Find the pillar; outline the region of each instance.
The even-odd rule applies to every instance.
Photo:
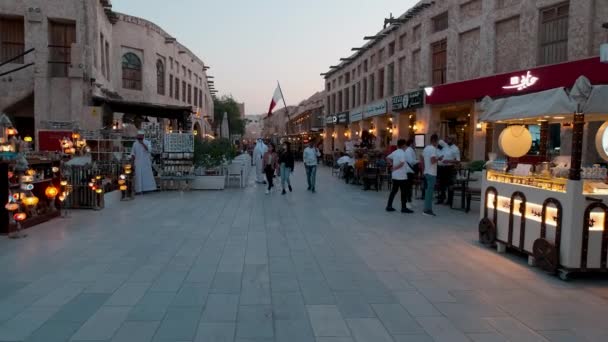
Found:
[[[581,180],[581,175],[582,151],[583,143],[584,127],[585,123],[584,121],[585,115],[582,113],[575,113],[574,118],[572,138],[572,151],[571,168],[569,174],[569,180]]]
[[[326,126],[324,130],[323,149],[325,151],[332,151],[332,139],[331,137],[334,130],[335,129],[331,126]]]
[[[547,159],[548,155],[547,154],[548,150],[549,136],[549,122],[545,121],[540,123],[540,137],[539,154],[542,158]]]
[[[346,128],[342,125],[335,125],[334,128],[335,137],[334,142],[334,151],[337,149],[341,151],[344,151],[346,137],[344,135],[345,131],[346,133]]]
[[[376,136],[375,145],[376,149],[384,150],[386,146],[386,134],[389,132],[386,132],[387,128],[388,117],[384,116],[377,116],[372,119],[373,125],[375,129],[374,135]]]

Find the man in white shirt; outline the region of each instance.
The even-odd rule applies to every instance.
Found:
[[[416,176],[419,172],[419,161],[417,157],[416,153],[414,149],[414,142],[411,138],[406,141],[406,147],[405,151],[406,155],[406,161],[412,173],[408,173],[407,178],[406,186],[407,192],[407,202],[412,203],[412,193],[413,183]]]
[[[438,155],[438,138],[437,134],[433,134],[430,139],[431,144],[425,147],[423,151],[424,172],[426,183],[424,209],[423,214],[427,216],[436,216],[433,211],[432,208],[433,195],[437,176],[437,164],[443,158]]]
[[[456,167],[460,162],[460,149],[454,144],[455,140],[455,136],[448,136],[446,141],[441,140],[437,143],[441,148],[440,156],[444,157],[439,163],[438,172],[439,196],[436,204],[443,204],[446,198],[447,189],[453,184],[453,180],[456,174]],[[446,202],[449,203],[450,199]]]
[[[391,161],[392,179],[392,187],[387,206],[385,211],[394,212],[395,210],[392,205],[395,197],[398,191],[401,191],[401,204],[402,206],[401,213],[413,213],[413,210],[407,208],[407,185],[408,173],[413,173],[407,161],[406,151],[406,141],[403,139],[399,139],[397,145],[397,149],[386,158]]]
[[[303,152],[303,159],[306,171],[308,187],[307,190],[312,191],[312,194],[316,192],[315,188],[316,180],[316,174],[318,162],[318,159],[321,155],[319,150],[315,146],[314,141],[310,140],[308,147],[305,148]]]

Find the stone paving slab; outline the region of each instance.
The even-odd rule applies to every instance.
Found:
[[[104,211],[73,211],[70,219],[57,219],[28,230],[29,238],[16,241],[0,238],[0,342],[23,342],[101,341],[206,342],[256,342],[555,341],[608,341],[608,279],[575,279],[568,284],[528,266],[525,259],[510,255],[500,255],[475,243],[478,213],[467,214],[438,206],[436,219],[420,215],[421,201],[413,204],[415,215],[384,212],[387,191],[365,191],[332,177],[329,168],[319,168],[317,194],[305,191],[303,171],[294,173],[294,193],[264,195],[264,189],[250,181],[245,189],[230,188],[219,192],[170,192],[150,194],[122,203],[110,193]]]

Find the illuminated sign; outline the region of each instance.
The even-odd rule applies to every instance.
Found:
[[[503,89],[514,89],[520,91],[528,88],[536,84],[539,78],[532,75],[529,70],[525,75],[519,76],[514,76],[510,78],[510,86],[504,86]]]

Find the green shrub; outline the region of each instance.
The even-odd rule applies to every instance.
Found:
[[[211,169],[216,168],[228,161],[231,161],[236,156],[237,152],[235,148],[228,139],[204,140],[196,137],[194,144],[194,164],[205,168],[206,169]]]
[[[480,160],[476,160],[478,161],[473,161],[469,163],[469,168],[471,172],[479,172],[484,170],[486,161]]]

